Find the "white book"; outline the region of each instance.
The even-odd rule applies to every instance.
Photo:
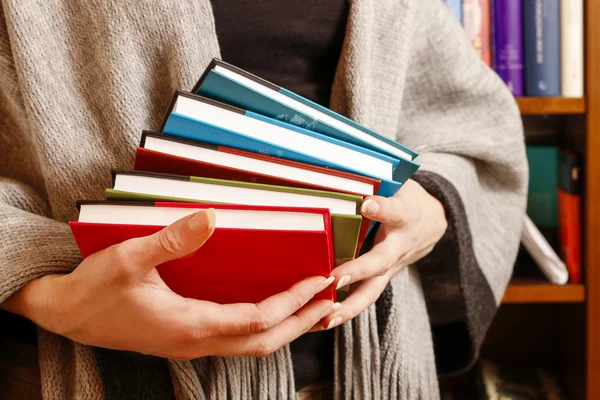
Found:
[[[375,195],[375,188],[373,184],[340,176],[269,161],[221,151],[205,146],[189,143],[183,140],[175,139],[165,135],[157,135],[145,133],[141,146],[146,149],[162,153],[221,166],[250,172],[324,187],[335,192],[336,190],[364,195]]]
[[[222,128],[245,136],[288,149],[359,171],[370,176],[380,177],[386,179],[392,179],[394,163],[381,158],[339,144],[324,140],[254,118],[216,105],[212,102],[205,99],[188,97],[177,93],[171,112],[202,123]]]
[[[561,0],[560,6],[561,40],[561,91],[562,97],[580,98],[584,96],[584,52],[583,48],[584,42],[584,23],[583,0]]]
[[[187,208],[138,205],[128,205],[109,203],[89,203],[81,202],[78,222],[93,223],[166,226],[205,208]],[[216,208],[215,212],[216,216],[215,223],[216,228],[252,229],[271,230],[320,231],[325,230],[323,215],[318,213],[268,210],[252,210],[220,209]]]
[[[561,285],[566,284],[569,276],[567,268],[536,226],[527,215],[525,218],[521,239],[522,244],[530,254],[540,269],[550,282]]]
[[[142,194],[154,196],[220,203],[266,206],[296,207],[305,208],[326,208],[333,214],[350,215],[357,215],[357,205],[355,201],[332,197],[327,197],[322,194],[305,194],[308,190],[303,193],[286,192],[277,190],[271,190],[213,183],[208,178],[203,182],[198,182],[145,173],[131,172],[115,172],[113,189],[122,192],[133,194]],[[277,186],[270,186],[277,189]]]

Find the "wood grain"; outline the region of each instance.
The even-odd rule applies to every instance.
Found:
[[[537,115],[560,114],[583,114],[586,110],[586,102],[585,98],[573,98],[551,97],[521,97],[516,99],[522,115]]]
[[[506,290],[505,295],[502,301],[503,304],[541,303],[579,303],[585,301],[585,286],[581,284],[567,284],[563,286],[556,285],[546,282],[542,282],[531,279],[514,279]]]
[[[596,399],[600,393],[600,272],[599,268],[600,258],[600,69],[600,0],[587,0],[585,4],[586,28],[586,45],[585,49],[586,65],[587,123],[587,144],[586,169],[584,173],[586,177],[585,208],[585,257],[587,294],[587,399]]]

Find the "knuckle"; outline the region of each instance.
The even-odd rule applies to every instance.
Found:
[[[177,236],[173,230],[169,228],[161,230],[158,236],[158,242],[160,249],[169,254],[173,255],[177,255],[182,251],[183,247],[181,240]]]
[[[267,357],[274,353],[276,350],[275,346],[265,341],[261,341],[253,347],[250,353],[252,356],[259,357]]]
[[[273,322],[270,316],[265,313],[257,304],[256,306],[256,310],[249,323],[249,333],[259,333],[267,331],[273,327]]]
[[[184,346],[196,343],[206,338],[206,335],[203,329],[196,328],[190,327],[181,327],[174,330],[172,341],[177,345],[182,345]]]
[[[126,245],[121,244],[114,247],[113,259],[112,268],[117,277],[129,277],[138,269],[135,266],[134,257],[130,253]]]
[[[284,293],[288,302],[293,308],[295,310],[302,308],[306,301],[306,297],[304,293],[300,293],[296,294],[292,293],[290,290],[286,290]]]

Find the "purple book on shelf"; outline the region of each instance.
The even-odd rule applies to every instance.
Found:
[[[493,68],[496,72],[506,83],[515,97],[524,96],[524,63],[523,44],[522,21],[522,0],[493,0],[493,4],[492,11],[493,15],[492,20]]]

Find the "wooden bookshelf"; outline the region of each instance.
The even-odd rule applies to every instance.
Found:
[[[562,286],[556,285],[546,282],[529,279],[513,279],[506,291],[502,303],[506,304],[547,303],[581,303],[585,301],[585,285],[581,284],[567,284]]]
[[[586,98],[573,98],[551,97],[521,97],[516,99],[522,115],[538,115],[559,114],[563,115],[570,114],[584,114],[586,111]]]

